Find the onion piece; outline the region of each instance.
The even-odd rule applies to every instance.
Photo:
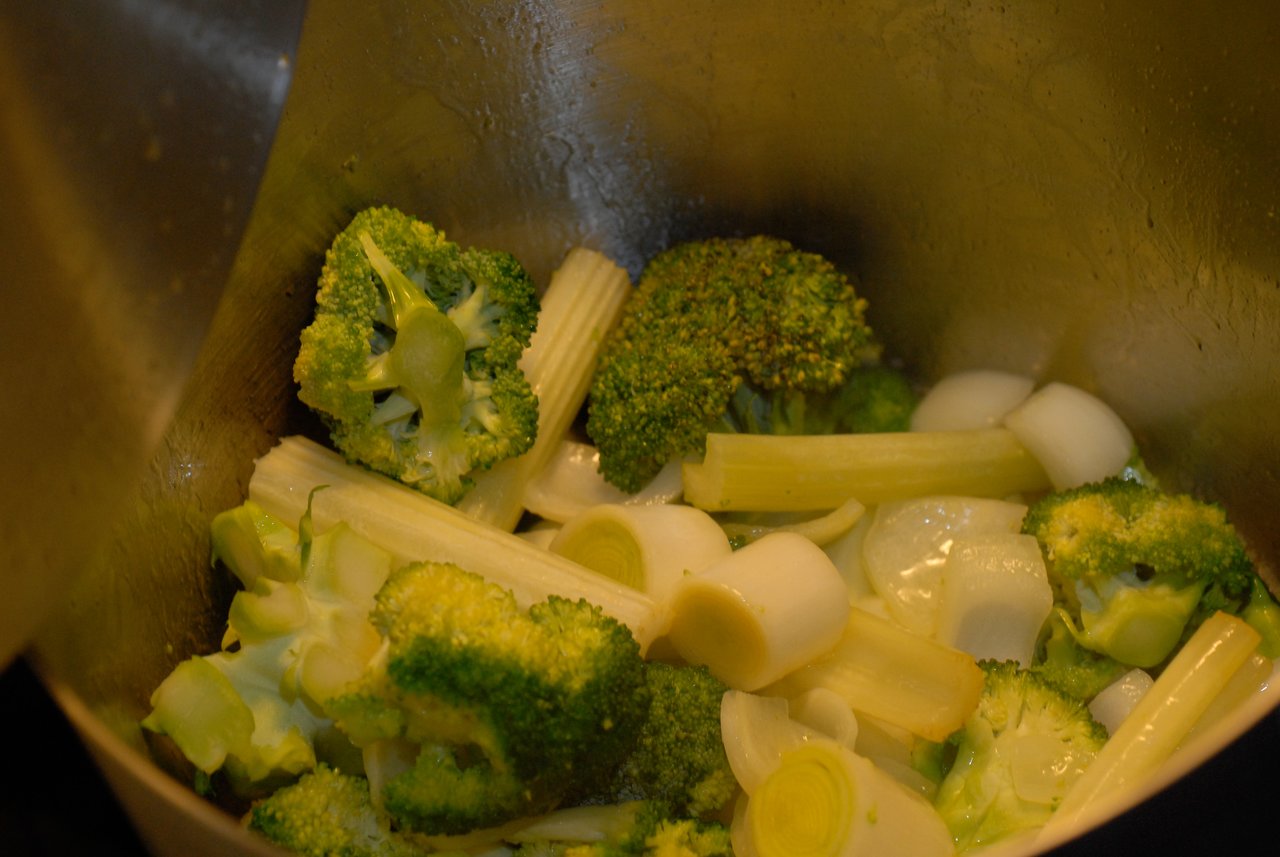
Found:
[[[992,428],[999,426],[1004,416],[1032,393],[1035,382],[1029,377],[996,370],[972,370],[951,374],[941,379],[926,392],[912,414],[910,426],[911,431],[938,431]]]
[[[1131,459],[1134,449],[1134,438],[1128,427],[1114,410],[1099,398],[1077,387],[1053,381],[1043,387],[1004,417],[1004,424],[1041,464],[1056,490],[1063,490],[1119,474]]]

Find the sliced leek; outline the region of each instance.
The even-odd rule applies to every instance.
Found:
[[[816,688],[826,688],[842,696],[857,714],[864,713],[929,740],[942,741],[960,726],[977,705],[984,677],[973,656],[908,631],[889,620],[854,607],[850,612],[844,633],[834,650],[794,671],[762,692],[791,698]]]
[[[764,686],[827,652],[840,638],[850,610],[845,583],[825,553],[810,541],[793,533],[771,533],[739,550],[699,574],[684,577],[671,592],[668,639],[680,655],[689,662],[704,665],[733,688],[750,691]]]
[[[786,753],[776,771],[747,799],[740,825],[745,827],[741,840],[756,857],[856,857],[901,854],[916,857],[945,857],[956,852],[950,833],[932,805],[875,767],[872,763],[833,741],[816,741]]]
[[[731,544],[720,526],[708,513],[690,506],[665,504],[646,506],[606,504],[591,507],[566,522],[548,546],[551,551],[645,593],[658,600],[664,599],[685,575],[697,573],[732,554]]]

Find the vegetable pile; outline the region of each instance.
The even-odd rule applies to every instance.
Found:
[[[322,418],[328,437],[286,436],[256,462],[245,500],[210,521],[213,560],[238,580],[220,650],[182,659],[152,695],[147,734],[180,750],[193,785],[273,843],[312,857],[400,857],[441,853],[528,857],[784,857],[788,855],[953,855],[1000,842],[1025,842],[1105,808],[1271,681],[1280,648],[1280,609],[1222,508],[1161,486],[1116,411],[1081,387],[980,368],[922,386],[884,355],[852,278],[821,257],[768,235],[681,243],[654,257],[634,285],[625,271],[594,250],[574,249],[540,293],[512,255],[454,245],[437,228],[392,208],[362,210],[330,247],[294,368],[300,400]]]

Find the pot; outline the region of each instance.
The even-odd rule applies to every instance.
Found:
[[[1225,504],[1275,589],[1280,540],[1271,512],[1280,501],[1280,451],[1273,425],[1280,406],[1280,168],[1271,144],[1280,132],[1275,16],[1244,3],[1171,6],[1150,0],[1105,5],[885,0],[850,3],[687,0],[367,3],[316,0],[307,6],[282,116],[215,313],[164,433],[101,546],[27,655],[103,770],[147,846],[158,855],[274,854],[177,781],[149,753],[139,727],[150,692],[178,660],[217,644],[232,584],[208,567],[207,521],[243,498],[253,461],[282,434],[317,430],[293,398],[291,364],[299,330],[307,323],[324,247],[355,210],[377,201],[430,219],[457,242],[512,250],[542,286],[568,248],[582,243],[610,255],[635,274],[649,255],[683,237],[760,232],[784,236],[858,274],[872,325],[911,371],[927,379],[970,367],[1004,369],[1077,384],[1111,403],[1134,431],[1151,467],[1168,485]],[[1106,819],[1164,789],[1251,730],[1275,727],[1277,695],[1270,692]]]

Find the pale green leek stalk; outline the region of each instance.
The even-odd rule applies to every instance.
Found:
[[[734,552],[698,573],[684,576],[670,591],[668,641],[686,662],[704,665],[731,688],[753,692],[829,651],[840,639],[850,610],[845,583],[825,553],[808,539],[794,533],[773,532]]]
[[[956,850],[948,829],[932,805],[857,754],[834,741],[816,740],[784,753],[777,768],[746,800],[744,811],[734,819],[734,845],[739,857],[878,857],[895,854],[917,857],[950,857]]]
[[[471,518],[462,512],[388,478],[346,463],[340,455],[306,438],[289,435],[258,460],[249,483],[249,498],[282,520],[300,520],[312,491],[322,486],[311,501],[312,517],[317,532],[344,521],[351,529],[391,553],[399,564],[427,560],[453,563],[512,591],[518,603],[526,607],[551,595],[587,600],[629,627],[644,649],[658,632],[658,612],[655,602],[644,594],[539,547],[511,533]]]
[[[648,506],[604,504],[594,506],[565,522],[548,546],[549,550],[643,592],[661,602],[687,574],[696,574],[733,554],[731,543],[720,526],[707,512],[682,504],[660,504]]]
[[[532,447],[521,456],[500,462],[490,470],[474,475],[474,484],[457,505],[465,514],[510,532],[515,529],[524,511],[524,488],[552,458],[584,402],[606,332],[616,323],[632,285],[626,271],[598,252],[584,248],[574,248],[553,275],[541,302],[537,328],[519,363],[538,399],[538,435]]]
[[[867,506],[931,494],[952,494],[979,497],[998,497],[1050,488],[1044,469],[1008,429],[994,428],[981,430],[786,436],[709,433],[704,461],[683,464],[684,500],[709,511],[818,511],[836,509],[852,497]]]
[[[983,685],[983,673],[972,656],[906,630],[890,620],[853,607],[841,639],[832,652],[802,666],[761,692],[793,698],[816,688],[825,688],[841,695],[858,715],[866,714],[927,739],[940,742],[961,726],[977,705]]]
[[[1249,663],[1261,639],[1259,634],[1243,620],[1220,611],[1207,619],[1173,658],[1072,787],[1044,830],[1047,836],[1096,813],[1104,812],[1109,799],[1140,784],[1171,757],[1240,669]]]

